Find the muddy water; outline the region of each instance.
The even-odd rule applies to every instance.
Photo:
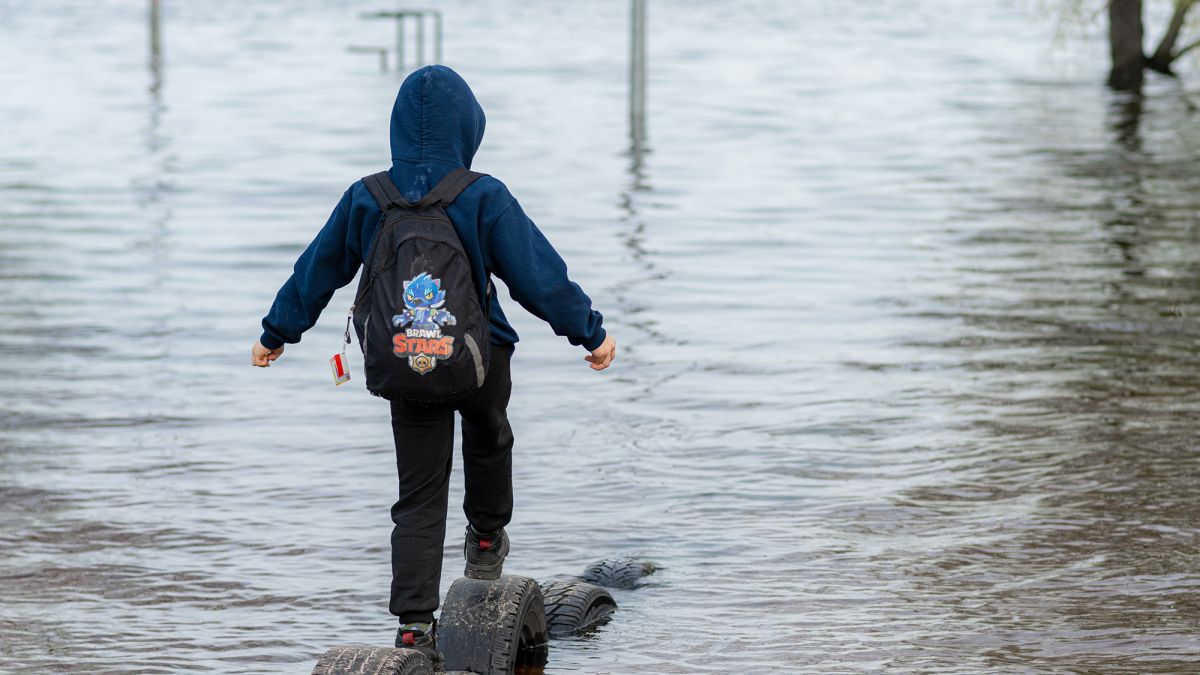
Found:
[[[1156,81],[1140,107],[1102,89],[1104,48],[1093,32],[1056,42],[1053,23],[1021,3],[654,2],[649,17],[648,148],[629,152],[626,3],[460,3],[447,10],[446,59],[472,82],[490,117],[478,167],[506,179],[605,312],[622,349],[616,369],[597,376],[574,350],[509,303],[522,339],[514,363],[517,503],[510,570],[538,577],[575,572],[601,556],[644,556],[663,566],[647,588],[619,593],[616,619],[590,639],[554,643],[547,672],[614,673],[771,672],[1188,672],[1200,667],[1199,491],[1200,265],[1198,127],[1173,84]],[[144,5],[0,1],[0,410],[0,672],[304,672],[330,644],[390,641],[394,625],[386,612],[388,509],[395,492],[386,407],[353,383],[335,390],[326,370],[351,293],[340,291],[317,327],[268,371],[245,365],[258,321],[293,262],[350,181],[387,165],[387,117],[398,78],[347,45],[390,45],[391,28],[356,18],[373,4],[307,1],[259,7],[233,2],[165,3],[158,62],[152,63]],[[453,506],[446,556],[455,561],[462,514]]]

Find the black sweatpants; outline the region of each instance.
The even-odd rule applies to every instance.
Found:
[[[403,623],[431,621],[439,603],[439,589],[446,529],[449,481],[453,457],[454,411],[462,415],[462,445],[465,479],[464,511],[470,524],[483,533],[498,530],[510,522],[513,504],[511,469],[512,434],[506,412],[511,391],[510,364],[513,346],[492,346],[488,373],[481,389],[462,401],[446,405],[415,404],[392,402],[391,409],[399,482],[399,498],[390,511],[394,525],[391,539],[393,572],[389,610]]]

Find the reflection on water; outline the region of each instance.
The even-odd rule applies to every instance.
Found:
[[[627,3],[517,3],[498,13],[470,3],[446,13],[446,56],[472,83],[490,115],[479,167],[506,179],[607,314],[624,354],[616,369],[598,377],[544,326],[513,309],[523,339],[514,362],[517,506],[510,570],[538,577],[576,573],[597,557],[642,555],[663,565],[645,588],[616,592],[621,611],[592,638],[553,642],[546,671],[599,673],[965,671],[1191,672],[1200,658],[1197,415],[1200,410],[1200,244],[1197,234],[1200,134],[1181,94],[1155,79],[1144,101],[1103,90],[1103,44],[1084,41],[1044,59],[1052,28],[1017,8],[927,0],[912,7],[752,1],[706,5],[662,0],[648,13],[647,136],[630,127]],[[398,74],[376,72],[344,47],[390,40],[356,18],[369,4],[308,0],[285,7],[166,2],[120,8],[81,3],[0,3],[0,61],[22,67],[2,69],[0,195],[0,424],[0,671],[299,672],[330,644],[390,641],[386,599],[393,463],[385,406],[360,391],[329,387],[325,359],[338,345],[340,317],[333,313],[266,372],[246,367],[246,349],[278,284],[348,182],[387,163],[386,124]],[[459,556],[457,512],[445,554]]]

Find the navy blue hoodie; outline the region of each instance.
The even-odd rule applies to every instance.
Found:
[[[505,282],[513,298],[531,313],[548,322],[556,333],[592,352],[606,339],[601,314],[591,308],[590,298],[568,277],[566,264],[499,179],[488,176],[474,182],[446,209],[468,255],[481,299],[492,273]],[[455,167],[469,167],[484,135],[485,114],[463,78],[446,66],[427,66],[409,75],[398,92],[391,119],[392,180],[406,199],[416,201]],[[351,282],[370,249],[382,212],[360,179],[345,192],[323,228],[295,263],[293,274],[282,287],[263,322],[262,345],[271,349],[299,341],[303,332],[312,327],[336,290]],[[514,344],[519,338],[502,311],[497,298],[492,297],[491,318],[492,344]]]

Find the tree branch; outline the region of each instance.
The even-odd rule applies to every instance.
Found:
[[[1175,0],[1173,14],[1167,30],[1153,54],[1148,60],[1147,65],[1154,70],[1168,74],[1171,74],[1170,66],[1176,57],[1174,53],[1174,48],[1188,12],[1196,0]]]
[[[1198,47],[1200,47],[1200,40],[1197,40],[1186,45],[1173,53],[1172,60],[1177,59],[1182,56],[1189,51]]]

